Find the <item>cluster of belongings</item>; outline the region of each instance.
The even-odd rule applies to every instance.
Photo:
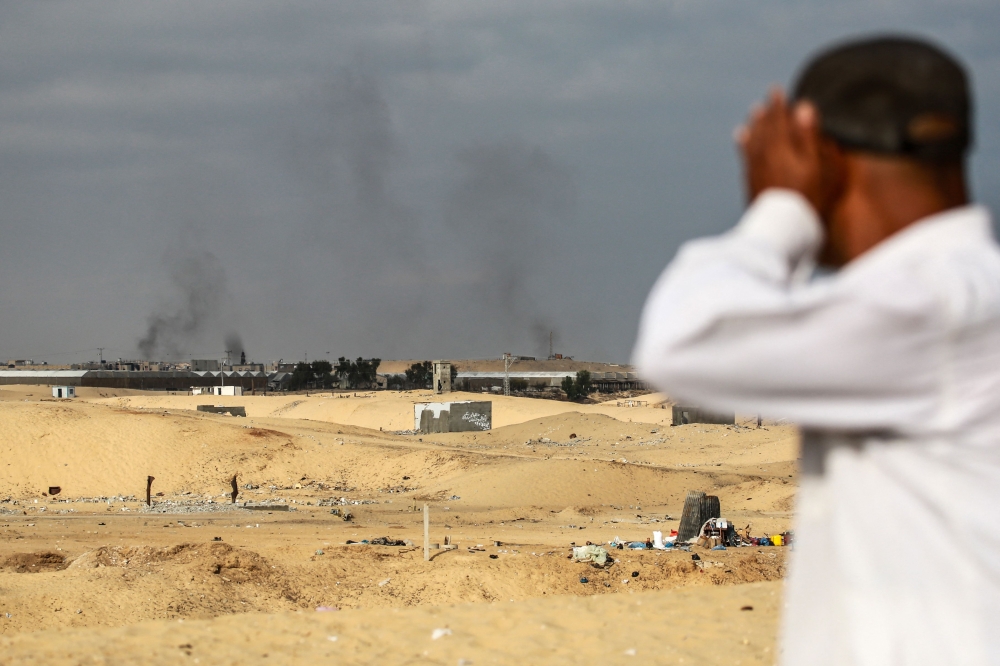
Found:
[[[611,541],[607,543],[613,548],[620,549],[632,549],[636,550],[649,549],[663,550],[673,548],[677,537],[677,530],[671,530],[669,536],[665,537],[661,531],[653,531],[652,539],[648,538],[644,541],[624,541],[617,536]]]
[[[723,518],[709,518],[702,526],[696,541],[697,545],[708,548],[712,548],[720,546],[731,547],[737,547],[744,544],[741,536],[731,522]]]
[[[711,518],[704,523],[695,542],[698,545],[706,548],[760,546],[776,546],[789,545],[793,537],[792,532],[756,537],[751,537],[749,526],[741,534],[731,522],[723,518]]]
[[[792,543],[794,536],[793,532],[789,531],[778,534],[768,535],[764,535],[760,537],[751,537],[747,534],[746,538],[750,545],[761,546],[787,546]]]

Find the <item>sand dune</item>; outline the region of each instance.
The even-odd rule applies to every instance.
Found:
[[[194,411],[206,398],[87,389],[74,401],[52,401],[37,387],[3,387],[0,398],[0,636],[13,637],[0,652],[0,663],[20,663],[33,657],[71,664],[76,645],[119,644],[132,661],[141,661],[140,644],[159,650],[178,635],[168,625],[142,624],[130,633],[114,633],[113,627],[162,620],[217,618],[184,641],[227,632],[242,646],[261,620],[228,621],[224,615],[297,611],[315,615],[315,607],[413,609],[411,625],[438,616],[464,628],[466,639],[430,645],[448,659],[480,659],[505,631],[520,639],[525,660],[544,654],[570,661],[566,647],[592,631],[613,651],[599,655],[613,663],[624,648],[604,632],[629,617],[631,592],[649,593],[658,617],[672,618],[669,598],[686,599],[706,609],[691,631],[730,641],[710,617],[738,594],[708,589],[780,580],[785,570],[783,549],[740,549],[704,554],[700,566],[687,553],[615,551],[616,564],[604,571],[566,559],[571,543],[648,539],[653,530],[676,528],[685,494],[694,488],[719,495],[726,516],[757,534],[788,529],[794,490],[797,435],[788,425],[756,429],[711,425],[668,426],[670,410],[609,404],[580,405],[557,401],[493,397],[496,428],[490,432],[425,435],[394,434],[412,426],[412,403],[434,398],[428,391],[339,398],[328,395],[213,397],[210,401],[246,405],[248,419]],[[361,663],[385,654],[407,657],[417,636],[401,626],[392,638],[362,639],[373,610],[343,615],[343,658]],[[265,620],[276,632],[230,653],[211,640],[210,659],[257,660],[297,636],[291,616],[317,627],[328,618],[296,615]],[[414,548],[344,545],[383,536],[421,544],[423,503],[431,506],[432,542],[458,544],[458,551],[437,550],[428,564]],[[769,663],[775,612],[753,615],[763,636],[743,652],[748,663]],[[520,626],[548,623],[574,607],[581,620],[544,635]],[[229,505],[229,478],[238,475],[240,502],[264,503],[284,510],[249,511]],[[641,625],[632,634],[642,655],[659,654],[654,632]],[[58,634],[35,640],[31,631],[105,626],[111,633]],[[153,512],[141,504],[147,475],[155,476]],[[438,605],[478,602],[475,614]],[[599,595],[607,606],[564,598]],[[175,647],[155,659],[184,659]],[[56,497],[46,496],[50,485],[62,488]],[[467,617],[483,617],[478,625],[463,624]],[[679,644],[677,656],[696,654]],[[330,511],[353,514],[349,523]],[[326,654],[313,646],[301,655]],[[621,620],[605,619],[602,608]]]

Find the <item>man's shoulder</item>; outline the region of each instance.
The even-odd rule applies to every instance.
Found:
[[[866,254],[843,271],[844,282],[880,300],[886,297],[903,299],[928,298],[936,302],[954,323],[980,322],[986,319],[1000,319],[1000,247],[993,236],[990,216],[986,209],[978,206],[968,206],[942,213],[914,224]]]

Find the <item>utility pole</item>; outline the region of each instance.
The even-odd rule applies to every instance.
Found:
[[[100,365],[103,366],[104,365],[103,356],[103,350],[106,348],[98,348],[99,352],[100,361]]]
[[[232,350],[225,350],[226,356],[226,363],[231,365],[231,356]],[[224,364],[220,374],[221,385],[224,389],[224,378],[225,366]]]
[[[504,363],[504,377],[503,388],[505,396],[510,396],[509,368],[513,363],[512,357],[510,353],[504,353],[503,357]]]
[[[548,357],[550,360],[554,358],[553,341],[553,333],[554,332],[550,331],[549,340],[549,352]]]

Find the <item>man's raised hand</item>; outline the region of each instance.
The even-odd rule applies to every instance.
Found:
[[[753,107],[746,124],[737,130],[736,139],[743,156],[749,201],[766,189],[774,187],[790,189],[799,192],[818,210],[823,210],[826,196],[821,153],[822,148],[818,113],[811,103],[802,101],[791,107],[781,89],[773,89],[764,104]]]

